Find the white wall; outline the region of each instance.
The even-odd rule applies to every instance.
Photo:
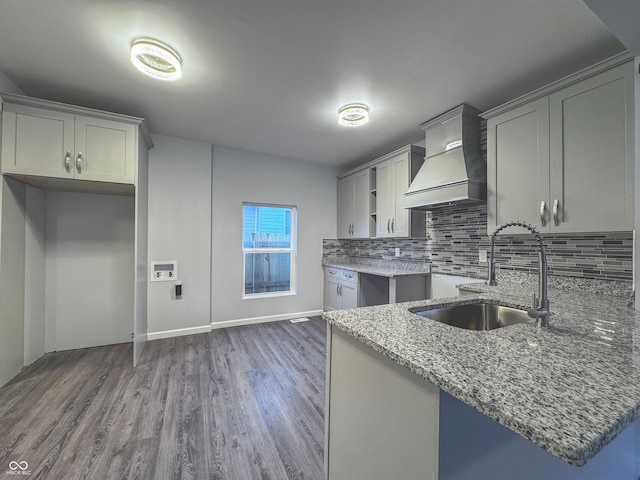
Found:
[[[319,165],[230,150],[214,147],[213,155],[212,212],[213,223],[212,244],[212,323],[214,327],[311,314],[321,311],[323,278],[321,264],[321,243],[323,238],[336,238],[336,169]],[[298,208],[298,278],[296,295],[257,299],[241,299],[243,291],[242,278],[242,202],[294,205]]]
[[[36,360],[45,353],[45,315],[46,307],[45,300],[46,284],[45,280],[46,244],[46,191],[27,185],[26,190],[25,258],[25,267],[24,346],[24,364],[28,365]]]
[[[162,135],[153,135],[154,148],[149,151],[149,205],[148,209],[149,229],[148,253],[149,261],[178,260],[178,276],[182,283],[183,294],[181,299],[175,299],[174,282],[149,282],[148,287],[148,340],[171,335],[196,333],[209,330],[211,321],[210,308],[211,285],[210,280],[211,250],[211,145]]]
[[[21,371],[24,359],[24,307],[25,289],[24,276],[25,244],[25,185],[10,178],[2,178],[0,184],[1,227],[0,232],[0,387]]]
[[[133,267],[134,263],[134,198],[124,196],[48,191],[46,218],[46,325],[45,340],[46,352],[118,343],[130,342],[133,329],[134,289]]]

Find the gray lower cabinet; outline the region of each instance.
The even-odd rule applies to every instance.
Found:
[[[324,282],[323,307],[325,311],[344,309],[420,300],[428,298],[429,290],[428,274],[404,275],[392,277],[383,276],[370,273],[364,273],[341,268],[324,266]]]
[[[326,311],[353,308],[357,308],[359,295],[358,288],[358,273],[348,270],[330,267],[325,267],[324,270],[325,279],[324,284],[324,309]]]
[[[434,299],[450,297],[456,297],[463,294],[456,286],[468,283],[475,283],[482,282],[482,280],[466,277],[438,274],[431,274],[430,279],[429,298]]]
[[[618,64],[609,61],[549,86],[544,93],[534,92],[530,101],[520,99],[482,114],[487,120],[488,230],[491,234],[496,227],[510,220],[521,220],[530,223],[542,232],[557,233],[609,231],[626,231],[634,229],[634,95],[633,62]]]
[[[325,470],[328,480],[370,480],[413,479],[434,480],[438,479],[439,393],[438,388],[365,345],[333,327],[329,325],[327,343],[327,376],[325,428]]]

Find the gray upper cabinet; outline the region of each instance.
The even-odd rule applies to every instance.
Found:
[[[135,181],[135,175],[140,119],[21,96],[2,94],[2,173],[13,175],[25,181],[56,186],[54,179],[58,179],[58,187],[72,188],[68,180],[82,180],[92,182],[133,185]]]
[[[544,230],[539,212],[540,205],[548,203],[549,193],[549,135],[548,98],[543,98],[506,112],[488,120],[487,125],[487,177],[488,229],[490,234],[500,225],[510,220],[522,220],[530,223],[540,230]]]
[[[392,237],[397,238],[414,237],[424,237],[426,230],[426,215],[424,211],[413,211],[406,208],[405,193],[420,167],[424,161],[424,149],[413,145],[409,145],[387,155],[381,158],[372,168],[375,172],[376,184],[376,227],[375,231],[376,237]]]
[[[488,232],[492,233],[498,225],[510,220],[523,220],[544,232],[563,233],[633,230],[634,225],[634,94],[632,62],[621,63],[619,58],[614,58],[484,114],[487,119],[488,185]]]
[[[405,208],[405,198],[404,193],[409,187],[410,176],[409,169],[409,152],[402,152],[396,156],[379,164],[376,168],[377,188],[377,208],[376,237],[409,237],[409,212]]]
[[[424,161],[424,148],[413,145],[408,145],[359,167],[338,178],[338,227],[338,238],[344,239],[353,238],[394,237],[394,238],[421,237],[426,236],[426,215],[425,211],[409,210],[406,207],[405,193]]]
[[[369,170],[365,169],[338,180],[338,210],[337,214],[338,220],[338,238],[368,238],[370,235],[370,214],[369,207],[370,183]]]
[[[74,122],[74,115],[57,111],[48,111],[27,106],[4,103],[2,119],[2,173],[16,173],[66,178],[73,178],[72,164],[73,160],[75,127]]]

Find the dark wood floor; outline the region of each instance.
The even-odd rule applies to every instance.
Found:
[[[27,461],[31,479],[186,479],[273,480],[292,479],[319,480],[323,478],[324,389],[325,383],[325,324],[319,316],[301,323],[280,322],[216,330],[211,333],[148,342],[137,369],[131,367],[131,344],[123,344],[47,354],[0,390],[0,478],[17,478],[7,474],[9,463]]]

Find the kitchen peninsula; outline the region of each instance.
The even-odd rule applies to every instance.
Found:
[[[628,293],[611,288],[618,283],[572,279],[550,285],[551,327],[545,331],[532,322],[481,332],[457,328],[415,315],[408,308],[433,308],[447,304],[487,301],[529,309],[531,282],[515,277],[500,279],[498,288],[481,284],[464,285],[466,296],[324,313],[329,326],[328,339],[327,401],[325,466],[329,479],[421,478],[447,480],[467,478],[517,479],[589,479],[612,478],[634,480],[638,477],[638,417],[640,413],[640,333],[636,314],[628,304]]]

